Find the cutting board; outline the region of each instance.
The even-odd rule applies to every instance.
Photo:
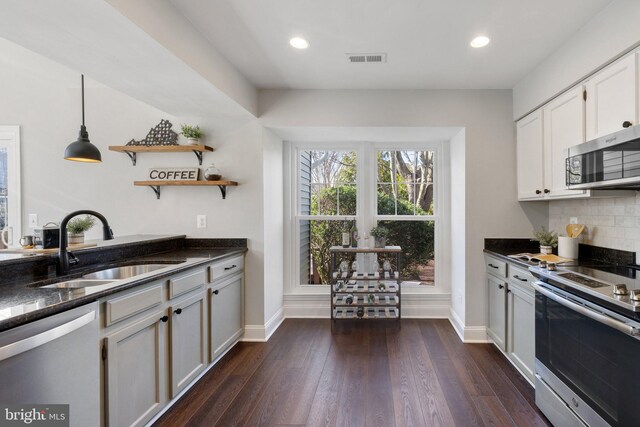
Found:
[[[542,253],[533,255],[533,258],[537,258],[537,259],[549,262],[556,263],[562,263],[566,262],[573,261],[573,260],[565,258],[552,254],[540,254]]]
[[[58,252],[59,248],[39,249],[26,249],[19,248],[15,249],[9,249],[8,251],[16,253],[42,254],[53,253]],[[83,244],[77,244],[69,245],[66,250],[70,251],[97,246],[97,243],[85,243]]]

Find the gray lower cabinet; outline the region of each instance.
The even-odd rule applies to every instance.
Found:
[[[233,276],[214,282],[209,290],[210,300],[210,361],[213,361],[229,347],[237,341],[243,333],[244,322],[243,305],[243,274],[235,274]]]
[[[509,359],[533,385],[535,378],[534,370],[535,354],[535,292],[532,286],[534,278],[527,269],[515,264],[506,262],[487,255],[486,260],[487,272],[486,276],[488,301],[487,320],[487,335],[505,354]]]
[[[487,333],[499,348],[506,352],[506,338],[507,322],[506,309],[507,287],[504,279],[488,274],[487,274],[488,300],[488,312]]]
[[[509,337],[508,354],[513,363],[533,382],[535,377],[534,369],[535,355],[535,294],[526,288],[510,283],[510,290],[508,298],[508,323]]]
[[[166,401],[166,347],[165,340],[167,322],[162,320],[166,314],[166,310],[154,310],[148,315],[105,337],[107,350],[106,368],[107,422],[109,426],[142,426],[161,410]]]
[[[107,297],[101,304],[102,335],[104,343],[103,407],[106,413],[103,418],[107,427],[144,426],[191,383],[221,354],[238,341],[244,332],[243,293],[243,257],[241,256],[184,271],[152,283]],[[211,276],[219,278],[209,284]],[[207,274],[207,270],[216,274]]]
[[[171,305],[170,336],[171,380],[171,397],[173,398],[189,384],[207,365],[206,352],[206,319],[207,313],[205,303],[205,292],[199,292],[198,294],[182,300]]]

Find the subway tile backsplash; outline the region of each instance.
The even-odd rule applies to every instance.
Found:
[[[557,232],[561,235],[566,235],[565,227],[569,222],[571,217],[578,217],[578,222],[586,225],[586,229],[581,238],[582,243],[598,246],[629,251],[640,252],[640,192],[636,192],[636,197],[630,197],[553,201],[549,202],[549,228]]]

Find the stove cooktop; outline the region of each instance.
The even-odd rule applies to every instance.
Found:
[[[530,267],[529,270],[537,277],[544,281],[549,281],[581,292],[595,298],[594,302],[603,301],[636,313],[640,312],[640,301],[636,301],[630,298],[637,290],[640,294],[640,275],[637,268],[630,266],[597,265],[589,266],[569,266],[559,265],[556,271],[550,271],[546,268],[536,267]],[[623,295],[614,294],[614,290],[618,285],[623,285],[627,293]]]

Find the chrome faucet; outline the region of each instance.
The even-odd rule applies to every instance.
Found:
[[[69,253],[67,250],[68,239],[66,230],[68,222],[77,215],[91,215],[99,219],[103,225],[103,240],[110,240],[114,238],[113,233],[105,217],[101,214],[95,211],[89,210],[79,210],[71,213],[64,217],[60,224],[58,261],[56,270],[58,275],[68,274],[70,265],[71,264],[78,264],[78,259],[71,253],[72,261],[70,264]]]

